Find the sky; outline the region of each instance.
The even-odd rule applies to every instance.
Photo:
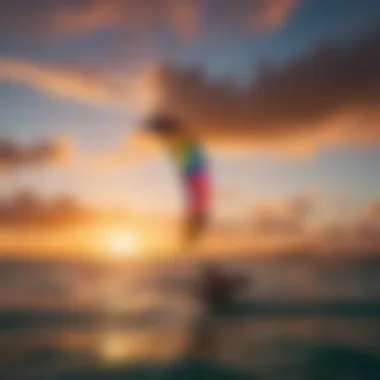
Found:
[[[0,6],[0,249],[4,256],[20,254],[58,256],[96,251],[155,251],[176,237],[185,202],[183,191],[164,147],[141,131],[141,121],[154,110],[160,109],[179,115],[191,128],[208,154],[213,187],[212,220],[200,251],[279,251],[300,250],[335,254],[378,250],[380,243],[380,178],[377,174],[380,161],[380,3],[376,0],[81,0],[3,0]]]

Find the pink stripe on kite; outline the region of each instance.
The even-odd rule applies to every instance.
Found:
[[[194,174],[188,179],[189,189],[189,210],[192,215],[195,214],[204,213],[207,209],[209,201],[209,183],[205,172],[199,172]]]

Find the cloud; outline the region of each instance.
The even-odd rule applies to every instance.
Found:
[[[89,1],[58,8],[52,15],[51,21],[51,26],[54,32],[63,35],[77,35],[93,33],[95,31],[107,29],[119,24],[124,20],[123,10],[123,1],[113,0],[107,1]]]
[[[192,39],[199,34],[219,30],[221,24],[224,31],[265,31],[273,29],[277,29],[285,23],[295,10],[300,0],[236,0],[232,1],[198,0],[91,0],[79,2],[69,2],[62,0],[48,2],[43,0],[35,0],[32,5],[29,0],[3,0],[0,5],[0,30],[4,36],[12,37],[51,36],[65,37],[87,35],[107,30],[128,31],[135,31],[139,33],[156,33],[161,27],[166,27],[183,39]]]
[[[69,65],[47,64],[27,60],[8,58],[0,58],[0,83],[5,82],[16,83],[51,96],[91,105],[131,112],[140,115],[146,113],[156,101],[157,95],[156,82],[154,65],[141,65],[141,69],[137,72],[130,72],[123,75],[111,73],[105,70],[95,68],[91,66],[73,64]]]
[[[250,230],[258,241],[264,241],[264,246],[274,244],[276,249],[287,251],[301,243],[305,253],[309,252],[322,254],[326,253],[347,254],[356,253],[354,254],[377,253],[380,248],[380,227],[377,210],[380,201],[376,200],[370,204],[358,210],[356,217],[346,221],[338,220],[334,222],[324,219],[315,219],[315,211],[323,205],[323,200],[318,200],[306,197],[296,197],[284,201],[266,205],[260,209],[253,212]]]
[[[300,196],[265,205],[261,209],[253,211],[251,219],[247,224],[222,225],[217,223],[211,227],[205,236],[205,248],[219,252],[243,252],[247,249],[251,252],[293,253],[302,251],[303,254],[356,254],[377,253],[380,248],[380,226],[378,221],[368,220],[368,207],[364,207],[355,220],[331,222],[320,218],[316,224],[315,211],[320,205],[316,199]],[[153,241],[163,242],[163,239],[173,239],[178,224],[164,217],[151,217],[141,216],[141,220],[129,212],[122,209],[115,210],[86,205],[71,196],[44,197],[33,191],[21,191],[0,200],[0,232],[7,231],[15,233],[29,233],[31,238],[38,236],[34,244],[40,244],[51,237],[50,233],[70,231],[79,226],[80,235],[94,227],[93,231],[100,231],[115,226],[119,229],[132,223],[150,236],[159,232],[160,237]],[[55,242],[59,248],[69,242],[63,241],[62,236]],[[43,238],[39,235],[30,234],[31,230],[35,231],[48,232]],[[12,247],[18,246],[13,238]],[[375,200],[373,206],[379,203]],[[95,237],[90,234],[90,240]]]
[[[330,252],[348,254],[354,253],[358,254],[373,253],[378,255],[380,247],[380,227],[378,223],[368,222],[358,220],[349,224],[335,224],[327,225],[320,229],[316,235],[315,240],[315,245],[321,252]]]
[[[0,2],[0,34],[2,37],[13,38],[37,36],[42,36],[46,29],[48,21],[47,20],[52,16],[52,12],[57,8],[58,2],[47,2],[44,0],[36,0],[32,3],[27,0],[4,0]]]
[[[154,161],[165,154],[165,149],[154,137],[142,131],[138,131],[127,136],[127,137],[121,140],[118,146],[112,148],[94,155],[88,160],[88,169],[98,172],[108,172],[108,171],[124,169],[129,166],[135,165],[144,164],[148,161]]]
[[[70,157],[72,152],[71,148],[72,148],[68,141],[64,140],[59,140],[55,142],[40,142],[30,146],[21,146],[10,140],[0,139],[0,170],[5,171],[12,171],[20,168],[31,167],[48,164],[54,164],[66,162]]]
[[[58,196],[52,199],[44,198],[34,191],[24,190],[16,193],[9,197],[0,200],[0,227],[13,228],[39,228],[72,227],[78,225],[84,226],[99,223],[113,223],[118,224],[128,221],[128,214],[124,211],[119,211],[99,209],[85,205],[71,196]]]
[[[269,150],[280,153],[305,154],[313,153],[328,146],[352,145],[363,146],[378,144],[380,139],[380,71],[380,29],[376,29],[347,44],[324,44],[307,55],[277,67],[264,64],[251,81],[244,86],[238,86],[231,80],[212,80],[203,69],[186,69],[169,65],[161,65],[152,70],[131,74],[126,77],[117,76],[87,67],[67,66],[58,66],[13,59],[0,59],[0,81],[9,81],[19,83],[49,94],[87,103],[109,107],[118,107],[141,115],[156,107],[178,114],[191,127],[193,132],[207,142],[214,150],[233,151]]]
[[[371,204],[368,208],[367,215],[367,219],[375,223],[380,223],[380,201],[379,201]]]
[[[110,29],[139,31],[144,33],[148,31],[152,32],[165,24],[173,31],[181,37],[186,38],[192,38],[198,34],[203,7],[206,2],[201,0],[161,0],[149,1],[119,0],[102,0],[100,1],[92,1],[78,5],[60,9],[55,12],[52,22],[53,28],[58,35],[77,35],[90,34],[99,31]]]
[[[274,0],[268,1],[264,0],[260,1],[251,1],[251,8],[247,15],[249,23],[247,24],[255,30],[275,30],[281,28],[287,22],[301,2],[300,0]]]
[[[257,74],[257,78],[248,83],[243,87],[239,87],[230,81],[214,81],[201,69],[185,69],[164,64],[156,73],[156,81],[160,90],[160,107],[181,116],[191,127],[194,133],[219,143],[225,143],[230,147],[234,145],[278,148],[282,146],[290,146],[293,150],[306,151],[315,150],[327,145],[379,143],[380,137],[380,51],[380,29],[375,29],[355,41],[342,45],[329,43],[321,46],[308,55],[293,61],[284,66],[275,68],[265,65]]]
[[[328,217],[320,217],[319,208],[326,206],[326,199],[315,198],[311,196],[300,196],[275,202],[270,201],[253,208],[249,220],[242,223],[218,221],[210,230],[205,239],[206,247],[219,255],[223,252],[236,254],[245,252],[252,255],[261,254],[286,255],[326,255],[330,257],[334,255],[346,256],[351,255],[361,256],[368,255],[378,256],[380,245],[380,227],[379,223],[368,219],[368,206],[358,208],[356,217],[349,220],[343,220],[339,218],[334,222]],[[378,200],[373,202],[373,205],[377,204]],[[335,209],[331,214],[335,214]]]
[[[124,80],[115,80],[105,74],[87,67],[86,68],[77,66],[65,67],[35,63],[36,62],[21,60],[0,58],[0,81],[16,82],[53,95],[94,104],[116,105],[124,102],[128,102],[127,94]]]
[[[276,68],[264,64],[253,80],[241,88],[229,80],[212,80],[203,69],[186,69],[168,64],[125,77],[111,75],[86,67],[44,65],[33,62],[11,59],[0,59],[0,81],[10,81],[23,84],[46,93],[92,104],[123,108],[142,114],[155,106],[180,115],[199,136],[213,142],[214,146],[240,149],[245,146],[249,148],[279,150],[286,149],[294,153],[310,153],[329,145],[342,145],[346,144],[367,145],[379,143],[380,135],[379,123],[380,81],[380,29],[375,29],[350,44],[324,44],[309,54]]]
[[[254,208],[252,225],[254,233],[259,235],[280,237],[301,235],[306,231],[307,225],[312,216],[315,205],[312,199],[304,197],[297,197],[295,198],[286,200],[282,202],[261,206],[257,209]]]

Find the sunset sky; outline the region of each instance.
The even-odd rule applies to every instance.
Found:
[[[183,194],[172,164],[159,143],[141,133],[141,120],[153,110],[160,108],[180,115],[203,143],[211,162],[210,174],[213,180],[213,219],[202,250],[237,251],[287,250],[295,247],[317,252],[376,251],[380,246],[380,2],[376,0],[173,0],[2,0],[0,7],[0,249],[4,255],[36,252],[56,256],[77,252],[153,251],[176,236],[175,220],[183,216]]]

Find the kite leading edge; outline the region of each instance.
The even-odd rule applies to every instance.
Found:
[[[187,207],[184,237],[184,244],[187,247],[195,242],[206,226],[208,218],[209,196],[210,185],[205,154],[199,142],[189,134],[181,122],[175,118],[167,115],[158,115],[149,120],[147,124],[147,129],[157,135],[165,144],[179,169],[179,172],[183,182],[187,200]]]

